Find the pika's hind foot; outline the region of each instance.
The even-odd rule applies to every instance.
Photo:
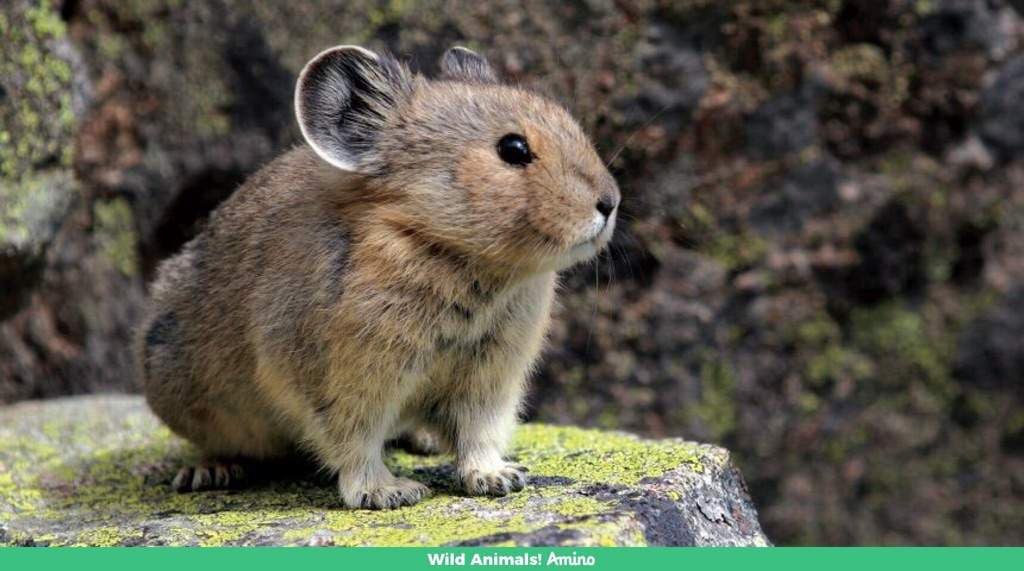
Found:
[[[439,437],[433,432],[424,428],[420,428],[404,433],[397,441],[398,446],[403,450],[409,453],[419,455],[432,455],[441,453],[444,448]]]
[[[172,480],[172,488],[179,492],[184,492],[231,488],[240,485],[245,479],[245,470],[240,464],[229,462],[208,462],[193,466],[185,466],[180,469]]]

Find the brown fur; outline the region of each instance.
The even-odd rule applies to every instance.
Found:
[[[303,448],[338,475],[342,498],[349,507],[387,508],[414,503],[429,492],[422,484],[392,476],[380,460],[383,442],[403,432],[429,430],[441,447],[455,452],[459,477],[471,494],[503,494],[525,485],[523,469],[502,459],[530,369],[542,346],[558,270],[590,257],[606,244],[614,225],[614,213],[596,234],[595,203],[602,198],[618,201],[618,188],[577,125],[562,108],[534,94],[497,84],[486,61],[466,49],[445,58],[442,80],[427,80],[388,58],[353,48],[336,48],[315,58],[298,82],[298,115],[310,144],[288,152],[254,175],[212,215],[207,227],[176,256],[161,264],[150,311],[136,341],[139,369],[151,408],[177,433],[195,443],[210,458],[274,458]],[[379,98],[369,110],[353,105],[340,133],[324,119],[348,85],[366,86]],[[503,163],[494,147],[505,133],[524,134],[536,158],[524,167]],[[350,73],[337,83],[324,72]],[[351,76],[365,83],[344,83]]]

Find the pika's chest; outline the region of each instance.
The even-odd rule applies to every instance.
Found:
[[[481,293],[456,300],[446,300],[438,304],[432,325],[425,332],[434,354],[439,358],[447,358],[458,357],[463,354],[467,356],[480,356],[484,351],[505,340],[512,329],[522,326],[529,318],[529,313],[523,305],[520,298],[523,294],[519,292],[502,292],[494,294]]]
[[[351,300],[369,300],[366,306],[355,305],[337,313],[352,320],[356,330],[371,331],[387,350],[401,352],[393,355],[403,361],[404,374],[412,378],[422,378],[435,375],[446,369],[464,369],[478,363],[494,362],[530,352],[530,342],[546,324],[554,287],[553,276],[545,280],[543,276],[517,286],[494,291],[477,286],[456,290],[431,287],[416,276],[409,280],[392,282],[388,288],[375,289],[373,295],[362,295],[351,289],[346,292]]]
[[[427,354],[430,360],[436,363],[446,362],[465,365],[467,360],[478,362],[492,359],[499,355],[511,355],[519,352],[519,346],[547,321],[547,315],[550,310],[548,284],[540,282],[524,284],[518,288],[493,293],[475,286],[471,295],[439,304],[432,319],[428,320],[423,332],[429,347]]]

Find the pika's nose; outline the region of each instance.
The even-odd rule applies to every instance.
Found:
[[[612,196],[604,196],[596,203],[596,209],[607,219],[614,211],[618,204],[618,199]]]

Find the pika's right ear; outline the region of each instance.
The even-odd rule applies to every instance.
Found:
[[[498,79],[493,69],[485,58],[479,54],[467,48],[459,46],[453,46],[442,55],[441,62],[441,78],[472,83],[491,84],[498,83]]]
[[[339,169],[368,174],[373,171],[372,156],[379,134],[396,108],[412,91],[412,77],[409,70],[391,56],[379,55],[358,46],[338,46],[321,52],[305,65],[298,79],[295,94],[295,112],[302,134],[306,141],[321,158]]]

